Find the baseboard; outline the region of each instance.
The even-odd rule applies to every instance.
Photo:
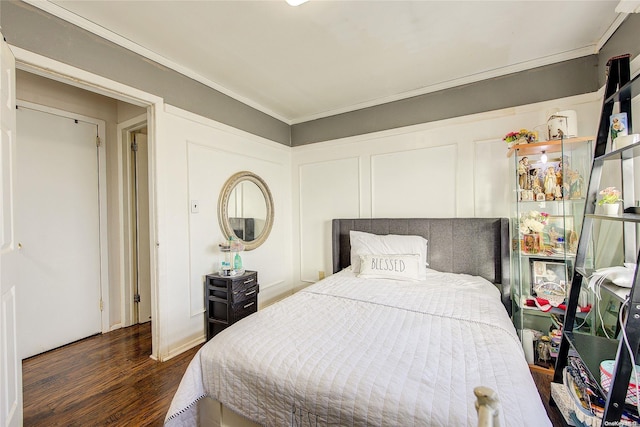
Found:
[[[109,328],[108,332],[112,332],[123,327],[122,323],[118,323],[109,327]]]
[[[553,367],[545,367],[533,364],[529,364],[529,369],[532,371],[538,372],[544,374],[553,376],[555,371]]]
[[[161,359],[162,362],[166,361],[184,352],[205,342],[206,338],[204,334],[199,337],[185,343],[179,346],[173,348],[165,355]]]

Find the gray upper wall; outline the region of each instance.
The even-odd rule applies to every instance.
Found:
[[[296,146],[333,139],[440,120],[488,111],[592,92],[598,89],[597,67],[598,63],[597,54],[573,60],[447,89],[372,107],[306,122],[292,126],[292,145]]]
[[[298,124],[291,126],[222,93],[30,5],[16,0],[1,0],[0,24],[4,35],[10,44],[159,96],[171,105],[288,146],[296,146],[461,116],[597,91],[604,84],[604,68],[608,58],[625,53],[637,54],[640,49],[640,15],[630,15],[597,55],[593,55],[435,92]]]
[[[3,4],[0,20],[4,36],[9,44],[76,67],[161,97],[168,103],[186,110],[248,132],[290,146],[290,129],[289,125],[186,76],[43,11],[24,2],[0,0]]]

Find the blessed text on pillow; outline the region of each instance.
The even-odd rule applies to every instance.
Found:
[[[360,255],[360,260],[361,270],[357,277],[366,278],[383,278],[401,280],[408,280],[415,281],[420,280],[420,271],[419,267],[420,261],[420,254],[390,255],[383,254],[379,255]]]
[[[350,252],[352,269],[356,274],[360,273],[361,267],[360,255],[404,255],[419,254],[419,278],[422,279],[426,278],[427,257],[427,240],[420,236],[410,235],[377,235],[369,233],[357,231],[350,231],[351,253]]]

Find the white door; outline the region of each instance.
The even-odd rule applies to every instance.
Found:
[[[18,290],[18,340],[19,356],[25,358],[97,333],[101,332],[100,291],[101,268],[100,251],[99,162],[96,125],[40,111],[20,107],[17,111],[17,162],[18,166],[16,239],[21,246],[19,267],[20,283]]]
[[[18,282],[17,249],[14,230],[15,220],[14,210],[15,166],[15,146],[16,124],[15,95],[15,59],[0,33],[1,50],[0,55],[0,426],[22,426],[22,379],[21,363],[17,346],[17,323],[16,290]]]
[[[137,292],[139,299],[137,306],[137,323],[144,323],[151,320],[150,250],[149,197],[148,168],[148,156],[147,135],[140,133],[134,133],[134,140],[136,148],[133,152],[134,184],[135,210],[136,240],[135,244],[136,250]]]

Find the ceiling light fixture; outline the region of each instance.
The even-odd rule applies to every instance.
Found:
[[[286,0],[287,3],[291,6],[298,6],[308,1],[309,0]]]
[[[545,151],[542,151],[542,154],[540,159],[542,163],[546,163],[548,159],[546,154]]]

